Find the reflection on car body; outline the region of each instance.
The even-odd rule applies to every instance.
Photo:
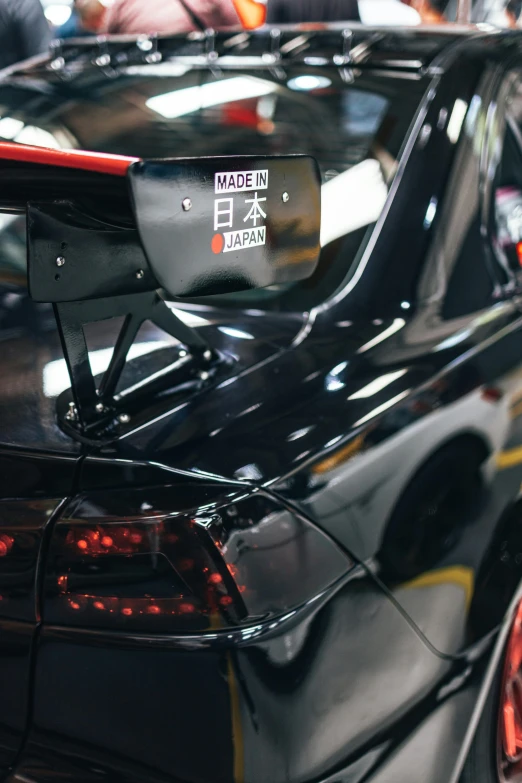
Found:
[[[0,166],[2,177],[0,329],[4,381],[0,388],[2,501],[0,505],[0,764],[7,781],[190,781],[234,783],[445,783],[516,780],[520,760],[509,745],[508,719],[498,715],[499,694],[512,707],[502,668],[503,649],[521,593],[522,378],[520,268],[522,74],[517,35],[475,30],[376,31],[330,27],[317,31],[286,27],[282,31],[150,39],[156,62],[133,39],[103,42],[109,60],[97,61],[100,42],[71,42],[56,56],[21,65],[0,83]],[[186,383],[156,386],[137,412],[86,430],[70,393],[68,339],[56,331],[61,311],[27,291],[26,232],[33,251],[36,216],[81,230],[93,225],[137,237],[135,214],[123,179],[98,171],[66,170],[15,144],[31,141],[63,151],[74,148],[141,158],[260,156],[309,155],[319,162],[322,194],[321,255],[312,275],[259,288],[174,298],[168,310],[220,360],[187,379],[180,374],[199,358],[152,322],[142,324],[113,395],[118,405],[151,378],[183,377]],[[124,318],[120,316],[85,328],[91,373],[99,380],[109,370]],[[481,715],[499,723],[486,742],[488,763],[474,779],[472,734]],[[68,250],[44,233],[58,287],[69,269]],[[98,414],[106,416],[102,381]],[[211,42],[218,61],[207,58]]]

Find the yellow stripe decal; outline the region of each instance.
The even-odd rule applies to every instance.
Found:
[[[428,572],[411,581],[400,586],[400,589],[410,589],[434,586],[444,584],[454,584],[463,588],[466,596],[466,611],[468,610],[472,599],[474,588],[474,573],[473,569],[463,566],[453,566]]]
[[[522,446],[514,448],[499,453],[496,459],[496,464],[499,469],[504,469],[515,466],[522,463]]]
[[[239,691],[232,658],[232,654],[228,651],[227,656],[227,665],[228,683],[230,695],[232,730],[232,736],[234,755],[234,783],[244,783],[244,746]]]

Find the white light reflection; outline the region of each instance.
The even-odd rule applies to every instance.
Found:
[[[236,382],[238,379],[237,377],[233,377],[224,381],[216,387],[219,389],[223,388],[232,384]]]
[[[346,384],[337,377],[345,370],[349,363],[350,362],[346,361],[339,364],[330,371],[327,375],[325,381],[325,386],[326,390],[331,391],[335,391],[344,388]]]
[[[262,480],[263,475],[260,469],[257,465],[253,464],[249,464],[240,468],[234,473],[234,477],[239,480]]]
[[[47,363],[43,370],[43,390],[46,397],[56,397],[70,387],[70,379],[65,360],[61,359]],[[89,360],[93,376],[105,372],[108,367],[113,354],[113,348],[109,348],[89,352]],[[137,343],[130,347],[127,359],[130,360],[171,346],[171,343],[164,341]]]
[[[5,139],[11,140],[15,138],[20,131],[24,128],[24,123],[21,121],[11,117],[7,116],[0,119],[0,136]]]
[[[324,447],[326,449],[332,447],[338,443],[342,440],[342,436],[337,436],[331,440],[326,443]]]
[[[263,403],[257,403],[242,411],[237,415],[238,418],[249,414],[253,412],[261,407]]]
[[[231,327],[218,327],[218,331],[219,331],[228,336],[234,338],[247,340],[251,340],[255,339],[254,336],[241,330]]]
[[[404,302],[401,302],[401,308],[405,310],[409,310],[411,307],[411,303],[406,301],[402,301]]]
[[[364,387],[347,398],[348,400],[363,399],[368,398],[376,394],[404,375],[407,371],[407,369],[404,369],[391,373],[386,374],[376,379]]]
[[[61,147],[56,138],[50,132],[36,126],[26,125],[16,136],[15,140],[19,143],[29,145],[49,148],[60,149]]]
[[[189,70],[188,66],[179,63],[166,61],[159,63],[152,63],[145,65],[139,65],[129,66],[121,70],[126,75],[146,76],[147,77],[153,76],[168,77],[181,77]],[[152,47],[152,41],[149,42]]]
[[[210,324],[211,322],[205,318],[197,315],[190,311],[178,308],[167,302],[167,305],[172,312],[187,326],[196,327]]]
[[[471,137],[474,135],[477,130],[477,126],[481,111],[482,105],[482,101],[480,95],[474,95],[470,102],[467,116],[465,129],[467,134]]]
[[[309,74],[304,74],[291,79],[287,82],[287,86],[294,91],[309,91],[328,88],[332,84],[331,80],[324,76]]]
[[[344,361],[336,366],[331,370],[330,375],[334,376],[338,376],[342,372],[345,370],[349,363],[348,361]]]
[[[327,391],[339,391],[339,389],[343,389],[346,385],[343,381],[339,380],[338,376],[348,367],[349,362],[342,362],[332,369],[326,377],[324,384]]]
[[[387,200],[388,190],[382,174],[380,165],[377,160],[369,159],[356,165],[324,183],[321,190],[321,246],[324,247],[335,240],[358,229],[377,221]]]
[[[188,88],[177,90],[150,98],[146,102],[146,106],[167,119],[173,119],[207,108],[217,105],[264,96],[279,89],[276,84],[255,77],[239,76]]]
[[[438,203],[437,197],[434,197],[430,200],[423,223],[424,229],[428,230],[431,226],[436,214]]]
[[[24,144],[41,147],[60,149],[60,145],[56,137],[50,132],[38,127],[30,125],[26,125],[21,121],[11,117],[7,116],[0,119],[0,138],[9,140],[13,140],[19,143]]]
[[[289,442],[292,442],[306,436],[307,434],[315,428],[315,426],[308,426],[310,427],[303,428],[292,433],[285,439]]]
[[[327,391],[336,391],[341,389],[345,387],[345,383],[336,378],[332,378],[328,375],[325,382],[325,387]]]
[[[328,59],[324,57],[314,56],[308,56],[304,58],[304,64],[312,66],[319,66],[328,65]]]
[[[44,12],[46,18],[54,27],[58,27],[66,23],[70,18],[72,11],[71,7],[62,3],[60,4],[54,3],[45,7]]]
[[[437,345],[432,351],[435,352],[447,349],[455,346],[461,343],[473,334],[473,330],[468,328],[454,334],[449,337]]]
[[[447,134],[450,141],[454,144],[458,141],[468,107],[468,103],[457,97],[453,109],[447,128]]]
[[[376,408],[368,414],[357,421],[353,426],[356,427],[361,425],[372,419],[377,416],[381,413],[392,407],[401,400],[408,396],[411,390],[407,390],[388,401],[389,402],[384,403]]]
[[[405,326],[405,319],[399,318],[394,320],[391,326],[386,329],[381,333],[357,350],[357,354],[363,353],[369,350],[385,340],[389,337],[396,333]]]

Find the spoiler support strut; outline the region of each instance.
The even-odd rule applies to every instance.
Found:
[[[201,336],[177,317],[156,292],[85,301],[54,304],[54,310],[71,384],[71,391],[61,396],[58,402],[58,415],[63,425],[88,438],[90,433],[98,440],[101,433],[121,435],[121,425],[130,423],[132,412],[137,409],[144,396],[151,397],[159,385],[149,378],[128,392],[117,393],[117,387],[123,371],[127,355],[143,322],[149,321],[181,342],[176,359],[157,379],[162,387],[174,388],[191,382],[199,385],[208,378],[217,358]],[[124,320],[109,364],[97,389],[89,360],[89,355],[83,327],[88,323],[124,315]]]

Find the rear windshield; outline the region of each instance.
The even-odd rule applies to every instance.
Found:
[[[396,172],[400,154],[427,84],[413,75],[311,66],[210,72],[181,65],[177,62],[124,68],[118,73],[105,74],[98,70],[73,78],[70,82],[42,83],[23,80],[0,84],[0,138],[36,145],[83,149],[143,157],[181,157],[227,155],[269,155],[303,153],[316,157],[322,175],[322,255],[314,277],[304,282],[219,297],[220,302],[233,306],[254,306],[271,309],[304,311],[330,297],[349,277],[384,206],[388,190]],[[0,253],[5,243],[11,247],[12,223],[0,228]]]

